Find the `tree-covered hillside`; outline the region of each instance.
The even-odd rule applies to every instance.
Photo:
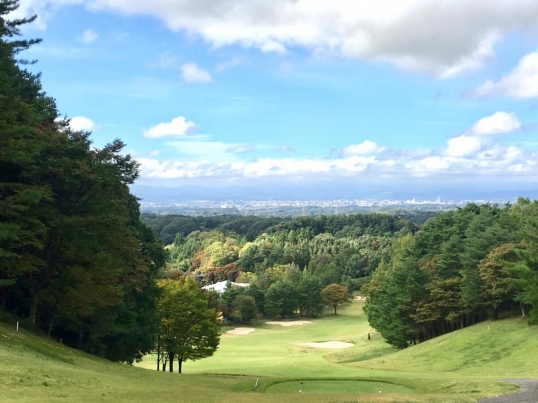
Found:
[[[42,90],[39,76],[25,69],[28,63],[20,59],[21,52],[40,41],[19,39],[20,28],[36,18],[6,20],[7,15],[19,6],[16,0],[0,0],[0,316],[17,315],[68,344],[114,360],[130,361],[151,350],[157,326],[155,311],[157,290],[154,280],[166,257],[152,230],[140,221],[138,200],[129,191],[129,186],[138,176],[138,164],[122,152],[124,145],[118,138],[100,150],[93,146],[88,132],[71,130],[68,120],[62,120],[53,99]]]
[[[388,342],[398,347],[404,347],[481,321],[489,317],[497,318],[500,312],[528,316],[530,324],[538,323],[538,202],[520,198],[516,204],[504,206],[469,204],[464,208],[442,214],[428,221],[415,236],[409,234],[399,239],[393,244],[390,259],[382,261],[376,270],[371,281],[363,290],[367,298],[365,309],[372,326],[381,332]]]

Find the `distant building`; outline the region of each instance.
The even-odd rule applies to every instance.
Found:
[[[202,287],[202,289],[210,291],[215,291],[219,293],[223,293],[227,288],[228,281],[222,281],[213,284]],[[242,283],[230,282],[232,287],[243,288],[247,288],[249,285],[249,283]]]

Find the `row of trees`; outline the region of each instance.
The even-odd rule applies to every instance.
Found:
[[[269,285],[261,283],[257,281],[252,283],[247,288],[233,287],[230,282],[224,293],[220,294],[214,292],[210,295],[215,308],[222,312],[224,320],[247,322],[252,319],[263,316],[267,318],[288,317],[297,314],[314,317],[319,316],[326,306],[333,308],[336,315],[338,306],[349,301],[350,297],[347,287],[339,284],[333,284],[323,287],[318,279],[310,275],[308,271],[304,271],[296,283],[282,278]]]
[[[68,120],[61,120],[54,100],[41,89],[40,77],[26,70],[28,62],[18,59],[21,52],[40,41],[19,39],[20,28],[35,18],[10,20],[5,17],[18,7],[17,0],[0,0],[0,310],[21,317],[26,316],[31,324],[71,345],[113,360],[132,361],[152,349],[157,326],[156,305],[158,290],[154,281],[165,260],[165,254],[153,231],[140,221],[139,206],[136,197],[130,194],[128,186],[138,177],[138,164],[122,152],[125,145],[118,139],[102,148],[95,148],[90,141],[90,133],[70,130]]]
[[[416,224],[421,224],[428,218],[435,216],[435,212],[409,211],[402,211],[397,214],[381,214],[377,213],[340,215],[332,216],[320,215],[313,217],[274,217],[246,216],[227,214],[207,216],[187,216],[168,214],[161,215],[151,214],[143,214],[142,219],[146,224],[153,228],[166,245],[173,243],[176,235],[180,234],[184,237],[195,231],[207,232],[216,230],[226,233],[233,233],[248,241],[252,241],[264,233],[271,234],[284,231],[308,229],[313,236],[323,233],[327,233],[339,238],[350,236],[357,237],[363,235],[382,235],[399,231],[405,228],[412,232],[417,228]]]
[[[522,316],[528,316],[529,323],[538,323],[538,202],[520,198],[516,204],[506,206],[469,204],[464,208],[442,214],[428,221],[416,235],[409,234],[394,242],[390,259],[382,261],[377,268],[370,283],[363,288],[366,299],[365,310],[372,326],[380,332],[388,342],[398,347],[404,347],[476,323],[489,317],[496,318],[503,312],[513,312],[520,308]]]

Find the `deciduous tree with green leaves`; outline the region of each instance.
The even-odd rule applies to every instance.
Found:
[[[160,323],[157,349],[166,353],[168,359],[169,371],[173,373],[173,364],[176,358],[178,362],[178,372],[181,373],[183,362],[189,360],[193,361],[213,355],[219,345],[220,335],[218,320],[218,312],[214,309],[209,307],[209,301],[207,293],[202,290],[197,282],[191,277],[182,276],[177,280],[159,280],[158,285],[161,290],[161,296],[158,303],[157,310],[160,319]]]
[[[321,295],[325,304],[334,307],[335,316],[337,313],[337,309],[338,305],[342,305],[344,303],[349,302],[350,299],[347,287],[339,284],[330,284],[321,291]]]

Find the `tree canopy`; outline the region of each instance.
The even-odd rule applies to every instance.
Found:
[[[68,119],[60,119],[54,100],[43,91],[39,76],[25,69],[28,63],[18,58],[21,52],[41,41],[19,39],[21,27],[36,18],[7,20],[7,15],[18,7],[18,0],[0,0],[0,303],[3,309],[28,318],[30,323],[74,346],[115,360],[132,362],[152,349],[157,323],[155,319],[156,289],[154,280],[165,259],[165,254],[153,232],[140,221],[138,199],[131,194],[128,187],[139,176],[138,163],[122,153],[126,144],[116,138],[101,149],[93,147],[89,132],[71,130]]]
[[[176,358],[178,362],[178,372],[182,372],[182,364],[188,360],[196,360],[210,356],[216,351],[220,340],[220,332],[218,322],[218,312],[209,306],[208,294],[201,289],[199,284],[191,277],[181,277],[176,280],[159,280],[158,285],[162,292],[158,305],[158,313],[160,320],[157,348],[168,356],[169,371],[173,373],[173,363]]]

